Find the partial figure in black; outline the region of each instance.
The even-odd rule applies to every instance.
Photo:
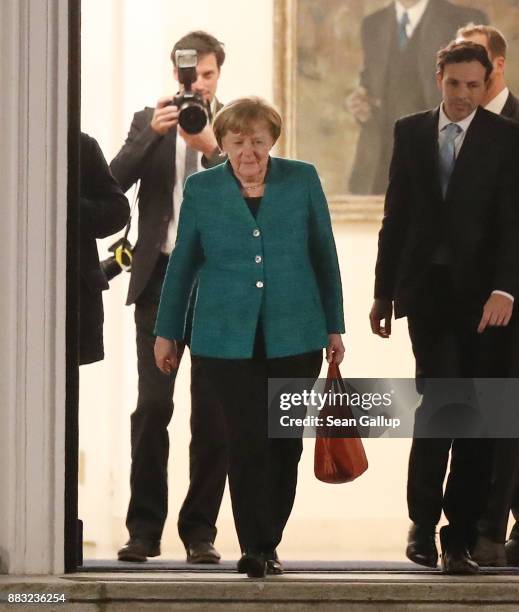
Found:
[[[128,220],[130,211],[127,199],[112,174],[96,140],[84,133],[80,134],[80,189],[79,242],[80,280],[79,319],[79,361],[80,365],[96,362],[104,358],[103,338],[103,325],[104,317],[103,310],[102,291],[108,288],[108,282],[100,264],[96,240],[110,236],[123,228]]]
[[[492,479],[485,512],[479,524],[479,537],[473,552],[473,558],[483,566],[519,566],[519,440],[511,438],[495,440]],[[469,40],[485,47],[493,66],[483,104],[486,109],[519,123],[519,101],[508,88],[505,76],[507,49],[506,39],[498,29],[492,26],[471,24],[457,31],[457,40]],[[519,354],[509,360],[510,370],[507,375],[515,378],[519,377]],[[504,550],[509,515],[511,507],[516,521]],[[512,346],[518,346],[515,341]]]

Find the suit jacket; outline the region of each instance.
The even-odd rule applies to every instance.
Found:
[[[257,219],[251,215],[228,163],[194,175],[187,179],[176,246],[171,256],[162,293],[155,332],[159,336],[179,340],[184,337],[187,304],[193,282],[198,273],[198,290],[194,312],[191,348],[192,354],[231,359],[252,357],[257,324],[260,319],[268,358],[288,356],[320,349],[327,345],[329,333],[344,331],[341,281],[327,203],[315,168],[307,163],[271,157],[265,188]]]
[[[140,180],[140,186],[138,196],[139,216],[138,225],[138,236],[134,250],[127,302],[127,306],[134,303],[144,290],[151,276],[161,252],[161,248],[166,239],[169,223],[173,214],[173,192],[175,180],[175,155],[177,131],[173,129],[163,136],[158,134],[151,128],[150,123],[154,112],[153,108],[147,107],[135,114],[125,143],[110,165],[111,171],[125,192],[135,183]],[[219,156],[209,160],[203,158],[202,163],[207,167],[221,163],[225,159]],[[217,111],[223,104],[217,103]]]
[[[446,0],[429,0],[416,34],[419,38],[417,60],[420,80],[415,85],[421,88],[425,104],[424,108],[415,108],[415,112],[436,106],[441,101],[435,78],[437,51],[453,39],[457,29],[471,22],[478,24],[489,24],[487,16],[479,10],[456,5]],[[384,91],[388,84],[386,79],[389,62],[396,60],[390,55],[391,42],[397,28],[394,3],[392,1],[388,6],[365,17],[361,27],[361,35],[364,63],[360,78],[360,83],[374,99],[384,98]],[[374,193],[379,160],[386,158],[383,154],[386,147],[391,147],[391,132],[385,133],[384,108],[373,108],[372,118],[361,125],[356,154],[350,179],[350,189],[351,193],[366,194]]]
[[[443,243],[449,250],[454,285],[462,296],[472,304],[483,305],[492,290],[499,289],[519,298],[519,183],[516,167],[519,150],[519,125],[483,109],[478,108],[466,134],[451,177],[445,200],[441,193],[438,156],[438,109],[406,117],[396,123],[393,155],[383,221],[379,236],[378,255],[376,267],[375,297],[395,300],[396,317],[407,315],[421,290],[421,282],[438,246]]]
[[[519,122],[519,99],[514,96],[510,91],[505,104],[501,112],[501,116],[509,118],[515,121]]]
[[[79,233],[80,247],[79,251],[80,267],[79,334],[79,364],[87,364],[104,358],[103,343],[103,305],[101,292],[108,288],[108,282],[100,266],[96,238],[104,238],[122,229],[127,222],[129,215],[129,207],[128,202],[121,189],[111,174],[102,152],[96,140],[81,132],[80,143],[80,229]]]

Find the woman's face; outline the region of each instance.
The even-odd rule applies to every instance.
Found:
[[[262,180],[268,164],[269,153],[274,143],[271,133],[266,122],[255,122],[251,124],[251,129],[245,134],[240,133],[228,132],[222,137],[222,148],[228,157],[234,172],[240,180],[247,181]]]

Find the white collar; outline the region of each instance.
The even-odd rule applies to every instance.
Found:
[[[395,5],[397,21],[399,22],[406,11],[410,22],[409,23],[413,31],[415,29],[423,15],[427,7],[429,0],[419,0],[415,5],[410,8],[406,9],[398,0],[395,0]]]
[[[463,132],[467,131],[476,113],[477,108],[468,116],[464,119],[458,122],[454,122],[449,119],[445,112],[443,108],[443,101],[440,107],[439,119],[438,130],[440,133],[447,125],[451,123],[455,123],[461,128]]]
[[[490,111],[496,114],[501,114],[502,111],[505,105],[509,95],[509,89],[505,86],[506,87],[492,99],[485,107],[485,109]]]

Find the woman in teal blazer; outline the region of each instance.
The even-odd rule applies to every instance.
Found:
[[[170,258],[157,318],[155,354],[158,367],[166,373],[178,365],[178,344],[185,338],[188,307],[192,291],[196,292],[190,343],[192,358],[210,380],[225,410],[229,435],[229,481],[236,526],[243,554],[237,569],[252,576],[283,572],[276,551],[293,505],[302,443],[300,439],[267,439],[267,378],[317,378],[322,364],[322,348],[326,348],[328,361],[341,362],[344,352],[340,334],[344,331],[341,280],[327,204],[315,167],[305,162],[270,157],[269,152],[280,134],[281,118],[273,107],[257,97],[239,98],[222,109],[215,119],[214,131],[222,151],[228,155],[227,163],[191,176],[186,182],[176,244]]]

